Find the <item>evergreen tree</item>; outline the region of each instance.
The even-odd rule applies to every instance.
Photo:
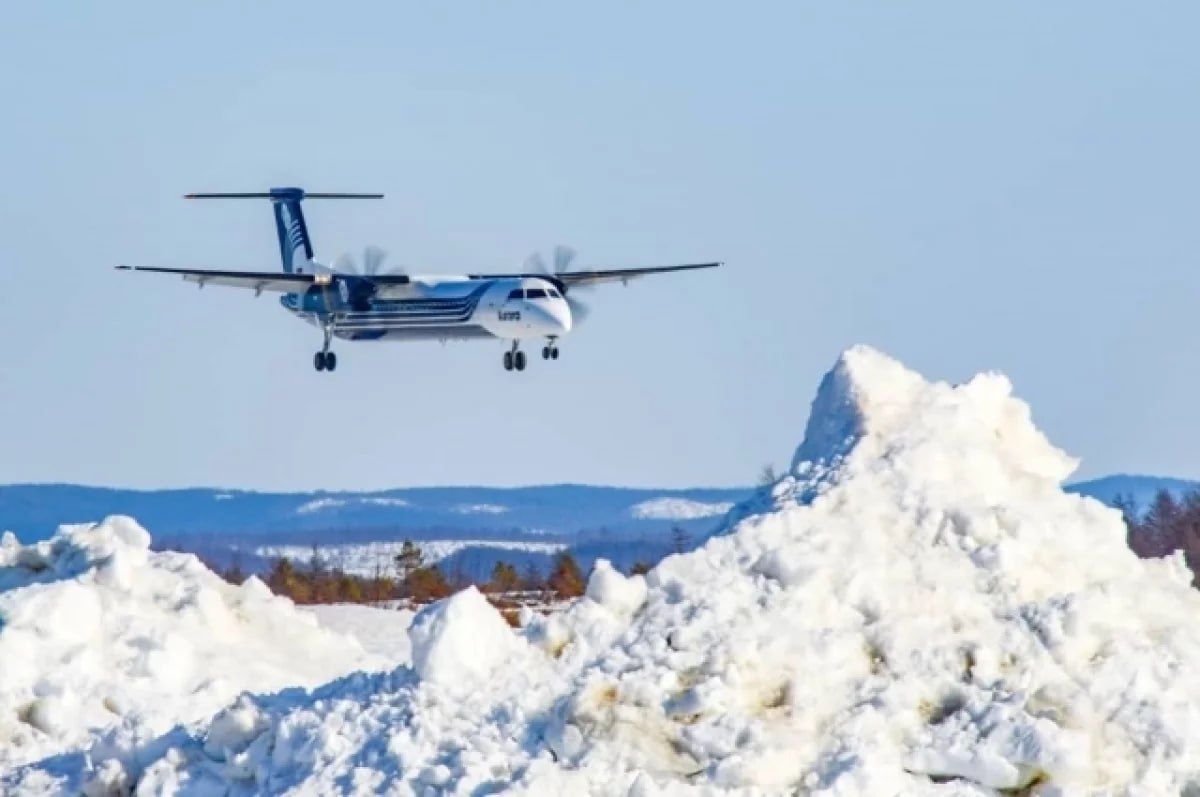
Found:
[[[585,589],[586,583],[582,572],[573,556],[567,551],[562,551],[555,559],[552,571],[547,581],[549,588],[561,598],[571,598],[581,596]]]
[[[429,602],[449,596],[453,591],[439,567],[435,564],[430,566],[417,568],[408,577],[408,593],[413,600],[419,603]]]
[[[521,580],[515,567],[507,562],[497,561],[493,568],[488,586],[489,591],[500,593],[515,592],[521,587]]]
[[[1182,518],[1181,508],[1171,493],[1164,489],[1157,493],[1142,525],[1143,532],[1140,546],[1145,551],[1139,555],[1150,557],[1165,556],[1180,547],[1180,529]]]
[[[410,590],[410,581],[413,576],[423,565],[423,553],[417,545],[410,539],[405,539],[402,545],[401,551],[393,557],[398,575],[399,583],[402,590]]]

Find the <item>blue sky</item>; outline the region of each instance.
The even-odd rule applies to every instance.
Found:
[[[841,350],[860,341],[881,348],[929,375],[957,381],[985,368],[1006,371],[1053,440],[1084,459],[1082,476],[1121,470],[1199,477],[1200,209],[1200,6],[1193,3],[603,3],[249,3],[144,4],[8,4],[0,15],[0,263],[0,319],[9,352],[0,379],[6,423],[0,481],[65,481],[146,487],[200,484],[260,488],[367,488],[427,484],[583,482],[673,486],[750,483],[763,464],[789,462],[819,378]],[[596,289],[588,322],[564,342],[562,359],[515,376],[499,368],[503,343],[341,345],[334,378],[311,370],[319,333],[285,314],[271,299],[111,271],[115,263],[270,269],[278,263],[267,204],[182,202],[184,191],[257,190],[280,184],[327,191],[386,191],[383,203],[309,203],[308,220],[320,256],[381,245],[394,263],[428,273],[514,268],[531,251],[569,242],[585,264],[624,265],[723,259],[725,270]]]

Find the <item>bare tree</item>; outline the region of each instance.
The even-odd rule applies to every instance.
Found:
[[[691,538],[687,531],[682,526],[676,525],[671,528],[671,542],[675,553],[682,553],[688,548]]]

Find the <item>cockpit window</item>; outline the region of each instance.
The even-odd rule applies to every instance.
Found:
[[[546,290],[538,288],[527,290],[527,298],[530,299],[547,298],[547,294]]]
[[[562,298],[558,291],[554,288],[550,288],[546,290],[550,297],[557,299]]]
[[[520,299],[524,298],[524,293],[523,289],[513,289],[508,296],[508,299]]]

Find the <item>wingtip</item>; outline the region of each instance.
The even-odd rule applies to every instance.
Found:
[[[115,266],[115,270],[133,270],[131,266],[123,264]]]

